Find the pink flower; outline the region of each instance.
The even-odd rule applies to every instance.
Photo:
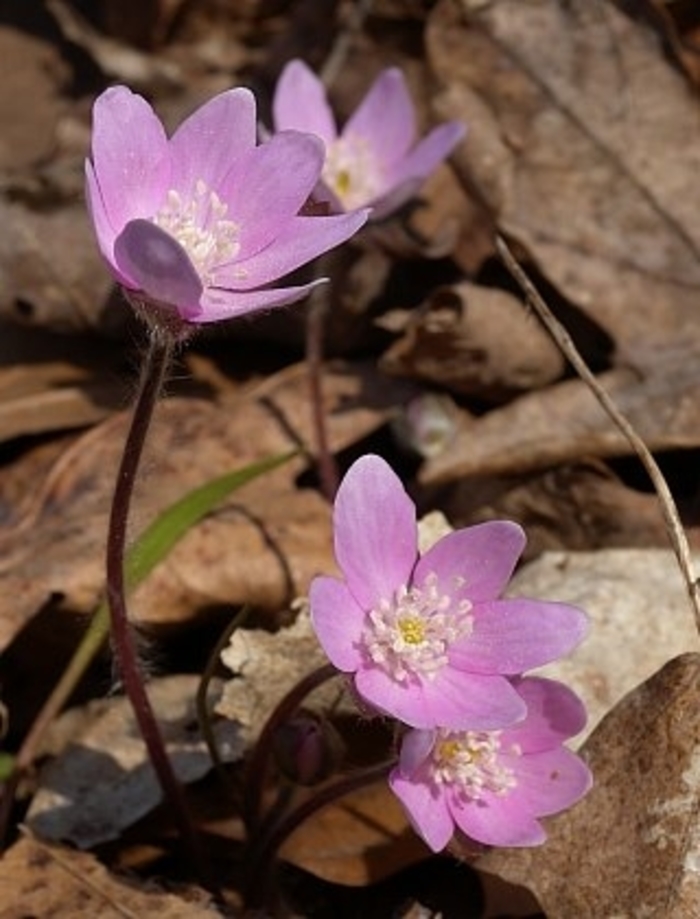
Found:
[[[511,522],[491,522],[452,532],[419,557],[415,508],[396,475],[381,457],[369,455],[358,460],[347,473],[339,489],[334,506],[335,557],[345,579],[315,577],[310,590],[311,617],[318,638],[330,660],[340,670],[353,676],[355,689],[365,702],[413,727],[459,730],[488,730],[507,727],[525,717],[526,705],[505,675],[515,675],[568,653],[586,633],[586,615],[572,606],[536,600],[498,598],[509,579],[526,540],[520,527]]]
[[[332,217],[301,217],[299,213],[319,179],[324,157],[323,146],[317,138],[294,131],[283,132],[262,145],[256,146],[256,111],[253,93],[241,88],[221,93],[191,115],[169,139],[149,103],[123,86],[106,90],[95,102],[91,156],[86,165],[88,202],[101,252],[119,283],[152,307],[174,311],[186,323],[207,323],[293,302],[304,296],[312,285],[282,288],[272,286],[276,280],[348,238],[367,220],[365,211]]]
[[[390,777],[390,786],[403,804],[414,828],[433,851],[440,851],[447,845],[456,829],[470,838],[486,845],[519,847],[539,845],[545,841],[546,833],[537,818],[559,812],[571,806],[588,791],[592,783],[590,772],[582,760],[561,743],[580,731],[586,723],[586,712],[580,700],[565,685],[539,678],[524,678],[513,683],[527,706],[525,721],[502,731],[411,731],[404,737],[399,764]]]
[[[329,202],[335,211],[345,211],[368,205],[373,205],[372,218],[378,219],[397,209],[414,195],[425,180],[452,151],[465,135],[466,127],[458,121],[441,124],[418,142],[414,107],[401,71],[395,68],[384,70],[377,78],[340,134],[321,82],[301,60],[293,60],[285,68],[278,81],[273,102],[273,119],[276,131],[292,128],[317,134],[326,144],[326,156],[318,198]]]

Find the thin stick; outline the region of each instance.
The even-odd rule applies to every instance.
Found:
[[[130,701],[151,762],[200,882],[208,889],[213,889],[199,839],[190,814],[182,787],[173,770],[155,715],[148,697],[139,664],[137,648],[127,612],[124,561],[129,510],[137,473],[151,419],[174,348],[174,337],[152,328],[149,349],[144,362],[139,389],[119,468],[112,502],[107,543],[106,565],[107,599],[110,612],[112,648],[126,694]]]
[[[516,259],[504,238],[497,234],[496,243],[498,252],[508,270],[519,285],[529,304],[536,312],[554,340],[580,377],[589,388],[609,417],[625,437],[641,462],[649,476],[659,500],[664,518],[668,535],[682,575],[692,607],[696,628],[700,635],[700,597],[697,580],[694,574],[689,544],[673,497],[661,470],[640,435],[618,408],[613,399],[591,371],[565,328],[556,318]]]

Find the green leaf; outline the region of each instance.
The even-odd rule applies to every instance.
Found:
[[[12,776],[14,769],[15,758],[8,753],[0,752],[0,782],[4,782]]]

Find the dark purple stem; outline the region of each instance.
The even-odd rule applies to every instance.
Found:
[[[139,663],[136,645],[127,612],[124,561],[129,510],[137,473],[151,419],[174,348],[174,338],[152,328],[149,348],[143,366],[139,388],[121,460],[112,501],[108,532],[106,562],[107,598],[111,620],[111,639],[113,652],[125,692],[130,701],[151,762],[200,882],[212,890],[207,864],[203,854],[200,841],[187,805],[183,789],[172,768],[157,721],[147,694]]]
[[[260,815],[262,798],[275,735],[279,727],[293,716],[304,699],[316,688],[334,677],[339,673],[330,663],[315,670],[303,678],[282,698],[265,723],[251,755],[246,772],[246,782],[244,794],[244,811],[243,816],[249,841],[253,841],[260,827]]]
[[[280,848],[298,827],[319,810],[336,800],[385,778],[396,763],[392,760],[356,772],[328,785],[310,797],[292,811],[272,829],[256,848],[255,858],[249,869],[248,875],[250,879],[244,898],[248,908],[256,908],[264,905],[266,897],[272,887],[272,874],[277,854]]]
[[[337,490],[339,478],[336,462],[330,448],[323,394],[324,346],[329,293],[327,287],[322,285],[316,288],[311,294],[306,323],[306,359],[308,367],[313,426],[318,470],[323,495],[329,502],[333,501]]]

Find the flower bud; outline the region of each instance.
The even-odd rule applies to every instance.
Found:
[[[289,780],[302,786],[312,786],[320,783],[333,774],[344,756],[344,743],[330,723],[309,712],[301,712],[278,728],[273,741],[273,753],[280,772]]]

